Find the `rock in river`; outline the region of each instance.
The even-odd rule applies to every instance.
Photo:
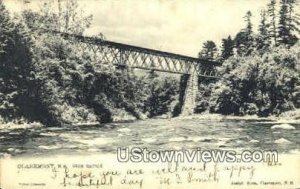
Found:
[[[291,143],[289,140],[282,138],[279,139],[274,141],[275,143],[280,144],[287,144]]]
[[[270,128],[272,129],[295,129],[295,127],[289,124],[277,124],[279,125],[275,125]]]

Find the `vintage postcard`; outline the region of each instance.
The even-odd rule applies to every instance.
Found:
[[[0,189],[124,189],[148,189],[215,188],[254,189],[258,188],[287,189],[300,188],[300,0],[96,0],[0,0]]]

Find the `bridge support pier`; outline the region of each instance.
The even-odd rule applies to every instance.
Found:
[[[181,94],[180,100],[182,105],[181,112],[180,116],[185,116],[192,115],[196,106],[196,99],[198,91],[198,78],[197,74],[191,74],[189,75],[183,75],[181,79],[181,87],[184,87],[180,90],[182,91]]]

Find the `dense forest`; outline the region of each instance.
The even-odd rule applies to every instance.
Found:
[[[92,53],[82,51],[79,47],[67,41],[62,37],[41,32],[35,28],[47,29],[81,35],[90,26],[93,19],[92,15],[84,16],[76,0],[69,0],[67,4],[60,4],[58,14],[51,11],[52,2],[45,3],[39,12],[28,10],[23,11],[20,15],[12,17],[5,8],[4,3],[0,0],[0,122],[6,122],[39,121],[46,125],[56,125],[99,122],[107,122],[131,119],[141,119],[164,115],[169,117],[178,113],[180,86],[179,79],[171,76],[163,77],[153,71],[140,76],[131,70],[124,71],[116,68],[110,69],[104,66],[99,66],[98,61]],[[216,82],[199,82],[199,93],[197,99],[196,113],[207,111],[214,113],[241,115],[257,115],[261,116],[278,115],[283,112],[300,108],[300,43],[298,42],[300,18],[296,12],[298,4],[292,0],[282,0],[278,2],[271,0],[266,9],[261,12],[261,20],[257,34],[253,30],[253,25],[251,21],[252,13],[247,11],[245,18],[246,26],[233,38],[229,36],[222,40],[222,45],[220,53],[216,44],[212,41],[205,42],[202,49],[199,53],[199,58],[222,62],[222,66],[218,70],[221,79]],[[103,34],[99,33],[96,37],[103,38]]]
[[[40,12],[38,13],[27,10],[22,12],[21,16],[11,17],[0,0],[0,102],[0,122],[17,121],[39,121],[46,125],[56,125],[82,123],[107,122],[139,118],[153,117],[165,114],[171,115],[178,98],[179,83],[174,77],[160,77],[154,72],[147,73],[142,76],[136,76],[134,72],[129,70],[124,74],[122,70],[98,66],[98,61],[91,52],[83,52],[80,48],[61,37],[35,30],[37,28],[48,29],[76,34],[82,34],[90,25],[93,16],[84,16],[77,14],[81,11],[76,0],[70,0],[62,9],[59,15],[51,11],[52,2],[45,3]],[[100,32],[97,37],[104,37]]]
[[[300,28],[299,2],[292,0],[281,0],[279,1],[271,0],[264,10],[261,10],[260,21],[257,32],[254,31],[252,21],[252,14],[249,10],[244,17],[245,23],[245,28],[238,32],[235,37],[228,36],[222,40],[221,50],[219,52],[215,42],[209,40],[204,43],[202,49],[199,53],[200,58],[222,62],[222,66],[218,69],[221,79],[215,83],[200,84],[200,89],[198,105],[198,110],[202,111],[206,110],[210,112],[225,114],[242,115],[256,115],[261,116],[278,115],[283,112],[300,108],[300,44],[299,40]]]

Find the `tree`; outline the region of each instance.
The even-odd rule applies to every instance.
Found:
[[[247,11],[247,12],[244,18],[246,23],[246,28],[243,30],[247,33],[250,34],[254,31],[252,31],[253,29],[253,25],[251,21],[252,14],[251,11]]]
[[[30,104],[30,97],[32,89],[34,85],[33,81],[34,77],[33,75],[32,56],[32,50],[31,52],[32,43],[30,35],[25,26],[19,23],[15,22],[10,17],[8,12],[5,8],[2,0],[0,0],[0,115],[9,120],[10,119],[18,117],[25,116],[29,114],[31,110],[32,104]]]
[[[203,45],[202,50],[199,52],[198,57],[202,59],[209,60],[211,61],[216,60],[217,56],[217,54],[218,50],[216,44],[212,41],[209,40],[203,43]]]
[[[110,119],[109,102],[101,104],[101,102],[105,102],[105,98],[98,97],[97,94],[90,101],[86,100],[90,93],[90,89],[94,87],[94,80],[100,78],[94,72],[95,67],[91,64],[96,62],[93,57],[89,52],[82,52],[78,46],[67,41],[60,36],[37,30],[37,32],[32,32],[36,39],[33,46],[34,56],[35,90],[35,96],[34,103],[37,104],[36,110],[39,114],[38,120],[42,122],[46,125],[59,125],[67,123],[72,123],[98,120],[103,121]],[[59,12],[54,12],[54,1],[48,1],[44,3],[39,12],[35,12],[28,10],[22,12],[22,19],[30,29],[41,29],[58,31],[72,33],[81,35],[90,24],[92,17],[79,14],[80,10],[76,0],[68,0],[63,2],[59,1]],[[99,99],[101,105],[97,105],[97,99]],[[89,102],[95,100],[94,105]],[[105,78],[105,74],[101,75]]]
[[[86,16],[83,15],[83,11],[82,10],[78,10],[79,6],[77,0],[66,0],[64,7],[62,2],[61,4],[61,0],[58,0],[59,7],[63,7],[59,9],[59,31],[73,33],[77,33],[82,34],[84,30],[90,26],[92,19],[92,15]]]
[[[145,100],[144,112],[150,117],[152,117],[164,114],[168,114],[170,115],[174,109],[176,104],[174,103],[178,97],[179,89],[179,84],[178,82],[175,78],[167,76],[168,77],[162,78],[157,77],[153,78],[152,76],[148,77],[147,79],[146,77],[147,87],[147,91],[148,97],[146,101]]]
[[[238,55],[245,56],[247,56],[251,54],[254,50],[254,43],[253,30],[253,26],[251,20],[252,14],[249,10],[244,17],[246,23],[246,27],[243,29],[236,35],[235,40],[235,44],[237,51]]]
[[[268,15],[270,18],[270,24],[269,22],[268,27],[270,27],[269,35],[272,40],[273,38],[273,41],[272,41],[275,46],[277,43],[277,33],[276,16],[276,0],[271,0],[269,4],[266,6],[268,6],[268,10],[267,11]]]
[[[267,116],[271,114],[277,114],[287,110],[291,110],[299,106],[299,100],[300,72],[296,65],[299,64],[299,46],[294,46],[289,49],[281,46],[269,50],[263,55],[254,54],[252,57],[248,56],[242,57],[238,56],[230,58],[223,63],[219,70],[220,75],[223,77],[214,84],[210,100],[210,110],[217,113],[242,115],[249,114],[256,114],[262,116]]]
[[[281,0],[280,3],[280,14],[278,28],[278,32],[279,42],[283,44],[289,44],[290,42],[291,34],[288,25],[288,16],[289,12],[288,7],[286,0]]]
[[[226,37],[228,38],[222,39],[221,55],[221,57],[222,61],[223,61],[234,55],[234,40],[232,40],[231,36]]]
[[[296,0],[287,0],[287,3],[289,7],[289,13],[288,26],[290,30],[298,33],[299,35],[300,31],[299,27],[300,25],[300,15],[296,13],[295,8],[295,6],[299,6],[299,2]]]
[[[39,12],[33,12],[30,10],[25,10],[22,14],[25,21],[29,27],[34,28],[42,29],[51,30],[81,35],[84,31],[84,30],[90,26],[92,19],[92,15],[85,16],[83,10],[79,9],[79,5],[77,0],[67,0],[63,1],[59,0],[57,1],[58,7],[58,14],[55,10],[55,5],[54,1],[45,1]]]
[[[262,53],[267,49],[269,48],[271,42],[268,30],[268,26],[266,22],[266,12],[267,11],[263,10],[261,12],[261,19],[259,27],[259,33],[256,39],[256,49],[262,52]]]
[[[299,19],[298,17],[294,15],[294,6],[296,2],[295,0],[281,0],[280,3],[280,10],[279,15],[280,13],[278,28],[278,34],[279,42],[282,44],[290,45],[290,46],[295,44],[296,43],[298,39],[295,34],[295,32],[299,32],[300,30],[298,29],[299,23]]]

